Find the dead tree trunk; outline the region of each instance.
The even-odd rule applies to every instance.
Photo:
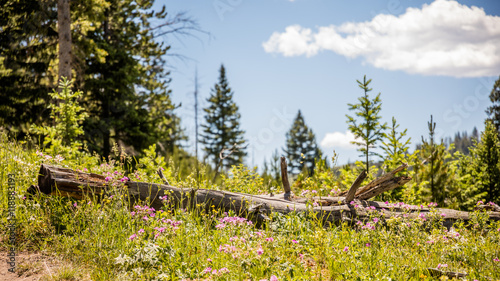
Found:
[[[285,214],[292,212],[305,212],[312,213],[326,224],[337,224],[343,221],[354,222],[359,220],[363,221],[369,219],[372,211],[378,211],[382,218],[398,217],[404,214],[410,218],[416,218],[422,213],[426,214],[430,213],[430,209],[411,205],[387,204],[380,202],[363,200],[387,190],[397,187],[411,180],[405,177],[395,177],[393,171],[373,181],[359,190],[365,190],[361,193],[357,192],[353,204],[345,201],[346,197],[291,198],[291,201],[285,199],[285,194],[271,195],[254,195],[232,192],[213,190],[186,188],[180,188],[159,184],[128,181],[123,188],[127,191],[132,204],[141,201],[159,210],[164,204],[160,197],[167,196],[169,205],[184,208],[193,207],[209,209],[213,207],[226,211],[232,210],[241,216],[247,216],[261,222],[266,216],[273,212]],[[101,175],[76,171],[42,164],[38,178],[38,186],[30,186],[29,193],[37,191],[47,194],[69,196],[76,199],[81,199],[87,194],[93,194],[98,195],[111,194],[116,190],[106,182],[105,177]],[[444,216],[443,226],[450,227],[458,220],[468,221],[471,215],[467,212],[448,209],[438,209],[439,214]],[[500,212],[491,212],[489,216],[491,220],[500,220]]]

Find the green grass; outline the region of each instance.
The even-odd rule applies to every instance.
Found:
[[[441,265],[443,271],[468,272],[470,280],[500,279],[500,223],[486,223],[484,214],[478,213],[471,227],[458,223],[451,232],[435,223],[429,228],[430,223],[417,219],[391,219],[384,223],[371,221],[369,228],[364,224],[353,226],[343,225],[326,228],[319,222],[302,214],[274,215],[271,222],[259,228],[244,219],[210,208],[210,212],[179,210],[151,210],[146,206],[140,206],[130,211],[120,196],[108,197],[99,203],[93,197],[78,201],[62,197],[39,195],[31,199],[23,197],[30,184],[36,184],[37,173],[42,162],[104,174],[118,171],[145,181],[161,182],[155,175],[156,165],[146,165],[138,171],[128,171],[121,162],[103,163],[96,157],[88,155],[74,159],[49,159],[24,143],[7,141],[4,137],[0,142],[1,210],[1,225],[7,225],[7,175],[12,173],[16,175],[17,205],[17,246],[19,251],[27,249],[48,252],[66,259],[83,270],[91,270],[90,276],[94,280],[256,280],[276,278],[280,280],[434,280],[425,269]],[[244,187],[248,179],[237,177],[225,180],[225,186],[258,192],[258,186]],[[53,280],[76,280],[79,268],[65,269],[54,274]],[[0,232],[2,249],[7,249],[8,229],[2,228]],[[194,183],[193,176],[185,180],[175,179],[174,184],[186,186]],[[171,175],[175,174],[173,167],[166,167]],[[200,186],[211,187],[204,180]]]

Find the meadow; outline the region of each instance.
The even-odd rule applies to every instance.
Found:
[[[81,200],[38,194],[31,197],[26,195],[26,189],[37,182],[37,175],[41,162],[104,175],[114,183],[118,192],[123,182],[129,180],[162,183],[155,170],[163,167],[165,175],[173,186],[199,186],[206,188],[253,193],[264,193],[261,178],[242,168],[236,169],[219,184],[212,184],[202,167],[198,175],[194,172],[185,178],[179,177],[174,164],[156,155],[153,149],[140,159],[122,155],[108,162],[84,152],[71,156],[52,155],[27,142],[10,140],[2,134],[0,144],[0,164],[2,225],[7,225],[7,179],[9,174],[15,174],[16,190],[17,251],[31,251],[48,253],[71,261],[72,268],[54,274],[49,280],[80,280],[86,271],[92,280],[446,280],[450,277],[433,275],[429,268],[445,271],[467,273],[466,280],[500,280],[500,222],[489,222],[485,212],[475,212],[470,223],[458,222],[451,230],[441,226],[439,217],[410,219],[403,217],[380,220],[375,211],[369,221],[325,227],[316,219],[303,214],[273,215],[268,223],[258,226],[246,218],[219,211],[215,206],[206,211],[173,208],[153,209],[143,202],[131,206],[123,193],[102,198],[88,197]],[[2,226],[0,233],[2,253],[8,249],[9,230]]]

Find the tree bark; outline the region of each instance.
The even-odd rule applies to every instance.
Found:
[[[286,159],[285,157],[281,157],[280,159],[281,163],[281,175],[283,187],[285,192],[284,195],[284,199],[286,200],[290,200],[291,194],[291,190],[288,178],[287,165]]]
[[[165,205],[160,197],[168,196],[167,205],[171,207],[190,208],[202,208],[206,209],[215,208],[225,211],[233,210],[236,214],[247,217],[257,222],[261,222],[267,218],[265,217],[273,212],[285,214],[292,212],[305,212],[313,214],[318,218],[322,220],[325,225],[336,224],[346,221],[352,223],[369,220],[372,212],[376,210],[383,219],[406,216],[410,218],[417,218],[421,213],[428,214],[432,210],[417,206],[397,204],[387,204],[380,202],[355,199],[354,205],[344,203],[345,197],[320,197],[304,199],[285,200],[284,193],[273,196],[267,195],[254,195],[214,190],[182,188],[159,184],[128,181],[123,187],[128,193],[131,203],[144,202],[157,210]],[[105,176],[91,173],[84,173],[79,171],[42,164],[38,178],[38,186],[31,186],[27,192],[32,193],[39,191],[46,194],[68,196],[77,199],[83,199],[86,194],[95,195],[113,194],[117,191],[105,180]],[[444,215],[443,225],[449,228],[458,220],[468,221],[471,217],[468,212],[459,211],[448,209],[437,209],[439,215]],[[391,179],[380,183],[381,189],[394,184],[398,180]],[[490,220],[500,220],[500,212],[490,212],[489,216]]]
[[[58,6],[57,4],[58,14],[58,26],[59,48],[59,82],[63,76],[64,77],[71,81],[71,68],[72,50],[71,29],[70,6],[70,0],[58,0]]]

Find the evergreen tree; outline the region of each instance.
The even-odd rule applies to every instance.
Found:
[[[155,143],[159,143],[158,147],[172,153],[174,143],[184,137],[180,133],[179,121],[173,112],[175,108],[170,99],[168,72],[161,67],[165,64],[163,57],[170,48],[156,41],[151,22],[165,19],[167,15],[165,8],[159,12],[150,11],[154,0],[149,0],[137,2],[129,0],[108,0],[106,7],[97,17],[99,27],[88,31],[86,37],[76,36],[75,42],[94,42],[103,55],[87,56],[83,66],[85,74],[82,89],[86,95],[85,105],[91,114],[84,125],[88,147],[104,156],[108,156],[112,143],[117,143],[133,153],[140,151]]]
[[[429,142],[422,137],[422,141],[423,143],[420,150],[420,160],[423,162],[427,162],[419,170],[419,178],[427,182],[423,185],[420,193],[426,201],[436,202],[440,206],[444,206],[448,191],[447,188],[451,181],[451,176],[449,173],[449,165],[447,161],[451,156],[442,140],[440,144],[436,144],[434,137],[436,124],[433,119],[431,114],[431,119],[428,123],[429,133]]]
[[[358,86],[364,91],[364,96],[358,98],[359,103],[355,104],[348,104],[350,110],[355,112],[355,114],[359,120],[352,116],[346,115],[349,126],[348,128],[358,140],[351,142],[356,145],[359,146],[358,151],[360,151],[365,158],[366,171],[369,172],[369,157],[377,154],[371,151],[379,140],[380,142],[384,136],[384,131],[387,127],[386,123],[382,124],[380,122],[381,117],[380,114],[382,102],[381,104],[380,92],[374,99],[370,99],[368,93],[373,90],[369,86],[372,80],[366,80],[366,75],[365,75],[362,83],[357,79]]]
[[[154,40],[166,28],[171,28],[173,24],[191,24],[182,17],[167,20],[165,9],[158,12],[152,10],[153,0],[140,1],[124,0],[72,0],[71,5],[71,65],[75,80],[74,86],[84,92],[82,104],[89,116],[84,123],[85,139],[90,150],[105,156],[109,154],[111,143],[117,143],[133,152],[141,151],[154,143],[169,152],[178,140],[185,139],[179,125],[179,119],[174,113],[175,107],[170,100],[169,73],[162,68],[165,64],[164,58],[169,47]],[[43,1],[17,0],[8,2],[0,12],[0,125],[20,137],[27,132],[30,124],[41,125],[50,124],[47,105],[52,102],[48,94],[57,83],[58,71],[57,45],[58,41],[57,16],[57,0]],[[160,25],[152,26],[153,21]]]
[[[478,188],[480,193],[485,193],[485,197],[486,201],[491,201],[496,203],[500,203],[500,142],[498,134],[494,124],[491,120],[487,120],[485,126],[485,130],[481,135],[481,141],[479,142],[475,141],[475,145],[471,150],[472,165],[473,177],[475,184]]]
[[[490,99],[493,104],[489,107],[486,111],[489,115],[498,133],[500,134],[500,76],[495,82],[492,90],[490,94]]]
[[[3,2],[0,12],[0,125],[14,136],[20,138],[28,133],[31,125],[43,125],[49,122],[50,111],[46,108],[51,99],[49,95],[56,79],[51,71],[57,56],[56,48],[57,44],[57,10],[53,9],[55,1],[18,0]]]
[[[228,169],[233,165],[241,164],[246,153],[244,145],[245,141],[243,137],[244,131],[240,129],[240,117],[239,108],[233,100],[234,93],[228,84],[225,68],[221,64],[220,71],[219,80],[211,90],[211,95],[208,99],[209,105],[207,108],[203,109],[205,113],[205,124],[201,124],[202,132],[200,142],[204,145],[205,157],[211,160],[215,167],[223,167]],[[228,157],[222,159],[219,157],[221,153]]]
[[[393,170],[403,162],[407,162],[406,159],[408,155],[409,144],[411,143],[411,138],[403,139],[407,134],[407,129],[401,132],[396,131],[400,126],[394,117],[392,117],[392,125],[389,132],[385,137],[382,142],[381,148],[384,152],[384,163],[385,171],[388,172]],[[404,187],[402,186],[387,192],[381,195],[383,200],[384,196],[389,196],[396,200],[401,200],[403,195],[403,191]]]
[[[394,169],[401,164],[402,161],[404,161],[405,157],[408,153],[409,146],[411,142],[411,138],[403,139],[407,134],[407,129],[401,132],[396,132],[400,125],[399,125],[394,117],[392,119],[392,126],[389,132],[382,141],[381,149],[384,151],[384,165],[386,166],[385,170],[390,171]]]
[[[294,174],[298,174],[305,169],[312,175],[314,170],[315,163],[315,159],[319,159],[321,157],[321,153],[316,141],[314,133],[306,124],[300,110],[299,110],[290,130],[286,134],[286,147],[284,151],[288,159],[289,173]]]

